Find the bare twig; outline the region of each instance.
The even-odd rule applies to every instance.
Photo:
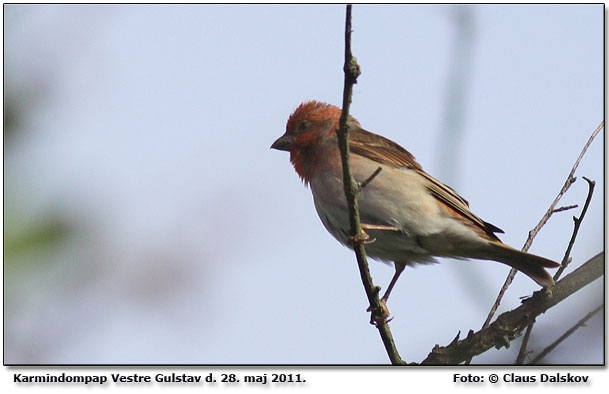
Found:
[[[529,363],[532,364],[537,364],[541,360],[557,346],[562,342],[576,330],[580,327],[584,326],[587,321],[604,308],[604,304],[601,304],[596,308],[579,321],[572,327],[568,330],[555,341],[547,347]]]
[[[590,204],[596,182],[585,177],[582,177],[587,181],[589,189],[588,194],[581,213],[579,218],[573,217],[574,223],[574,227],[571,238],[569,242],[568,246],[561,263],[561,267],[559,268],[554,276],[554,280],[558,279],[564,271],[568,265],[570,261],[570,254],[582,222]]]
[[[592,134],[583,148],[579,156],[573,166],[563,186],[555,199],[537,225],[530,231],[527,239],[521,251],[527,251],[530,247],[536,235],[549,219],[553,213],[558,202],[570,187],[575,180],[574,174],[588,148],[596,136],[604,127],[604,121],[602,121]],[[483,327],[487,327],[492,319],[507,289],[511,283],[517,271],[516,269],[511,269],[507,277],[505,282],[500,291],[497,298],[490,311],[485,322],[484,322]]]
[[[602,121],[589,138],[573,166],[563,186],[555,199],[537,225],[530,231],[527,239],[521,251],[528,251],[536,235],[549,219],[556,210],[556,206],[561,198],[575,181],[576,179],[574,175],[579,164],[590,145],[596,136],[604,127],[604,121]],[[518,270],[512,268],[509,273],[485,321],[482,326],[482,328],[488,327],[494,316],[506,291],[511,284]],[[470,363],[471,359],[466,361],[466,365]]]
[[[360,191],[364,189],[382,170],[382,167],[379,166],[373,173],[372,175],[363,181],[358,184],[358,190]]]
[[[421,364],[429,364],[456,365],[486,351],[491,348],[509,347],[511,341],[520,336],[522,332],[532,320],[601,276],[604,269],[604,251],[595,256],[571,273],[563,278],[550,289],[543,289],[536,292],[532,296],[523,301],[521,306],[511,311],[501,314],[493,323],[486,327],[462,340],[453,340],[448,346],[442,347],[436,345],[428,356]]]
[[[526,350],[526,344],[529,341],[530,337],[534,324],[534,319],[527,327],[527,329],[524,336],[523,337],[523,344],[525,344],[525,345],[521,345],[515,364],[521,364],[528,353]]]
[[[578,233],[580,226],[587,211],[594,191],[595,181],[589,179],[585,177],[583,177],[588,183],[589,188],[587,197],[583,208],[579,218],[573,217],[574,223],[574,227],[570,241],[561,262],[561,266],[555,274],[553,278],[556,282],[571,261],[570,254]],[[521,364],[523,363],[527,352],[526,349],[528,342],[529,336],[526,334],[521,344],[519,353],[516,359],[516,364]],[[533,329],[534,321],[529,324],[527,330],[527,334]]]
[[[574,205],[565,206],[558,208],[554,209],[552,212],[552,213],[556,213],[568,210],[577,208],[579,206],[576,204]]]
[[[345,58],[344,69],[345,75],[343,97],[343,106],[340,121],[340,127],[337,134],[343,169],[343,184],[349,211],[350,227],[352,239],[356,240],[361,238],[362,232],[357,202],[359,191],[375,177],[380,171],[376,171],[366,180],[359,185],[353,178],[349,162],[349,127],[347,122],[351,100],[353,84],[357,83],[357,78],[360,74],[360,70],[356,60],[351,54],[351,5],[347,5],[346,12],[345,37]],[[382,315],[382,307],[378,296],[379,288],[374,285],[369,271],[365,249],[362,241],[352,244],[355,252],[361,277],[370,305],[372,313],[378,315]],[[398,352],[388,325],[386,321],[380,319],[376,324],[387,352],[392,364],[405,364]]]

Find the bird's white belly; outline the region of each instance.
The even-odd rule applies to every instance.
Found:
[[[446,219],[442,220],[436,201],[421,184],[415,172],[405,169],[384,168],[362,191],[359,197],[360,223],[393,227],[400,231],[378,230],[366,230],[367,234],[376,241],[366,246],[366,251],[370,256],[381,260],[420,263],[433,261],[433,252],[419,245],[419,238],[442,232],[446,226]],[[327,230],[341,243],[349,246],[350,227],[342,180],[342,175],[326,171],[323,175],[315,178],[311,183],[311,187],[317,212]],[[353,172],[355,179],[361,182],[369,176],[366,168],[358,173]],[[371,175],[378,166],[368,168]]]

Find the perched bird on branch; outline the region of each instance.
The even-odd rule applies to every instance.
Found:
[[[504,233],[499,228],[481,219],[470,210],[468,202],[455,191],[426,173],[415,159],[413,155],[393,141],[363,129],[358,121],[349,116],[347,123],[349,129],[350,165],[354,179],[358,182],[367,182],[360,190],[358,201],[362,229],[369,238],[365,245],[366,253],[373,258],[387,262],[394,262],[396,271],[381,301],[385,304],[399,276],[407,265],[433,262],[435,256],[463,259],[468,258],[497,261],[521,271],[542,286],[550,286],[555,283],[544,267],[552,268],[559,267],[558,263],[542,257],[520,251],[502,243],[495,233]],[[344,191],[341,158],[336,136],[342,109],[321,102],[311,101],[300,105],[288,119],[286,132],[272,144],[271,148],[290,152],[290,160],[299,176],[311,189],[316,210],[325,228],[342,244],[352,246],[354,239],[350,235],[350,224]]]

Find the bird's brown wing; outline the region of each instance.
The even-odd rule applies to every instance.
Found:
[[[382,136],[369,132],[358,127],[353,127],[350,132],[350,149],[352,153],[395,168],[408,168],[414,170],[426,180],[426,187],[437,200],[442,203],[449,213],[457,216],[477,229],[482,230],[481,234],[486,234],[492,240],[499,240],[493,233],[504,233],[501,229],[479,218],[469,208],[469,203],[454,190],[431,176],[425,172],[412,154],[396,143]]]
[[[437,180],[422,170],[418,170],[418,173],[428,180],[426,186],[433,196],[451,210],[456,211],[456,214],[462,218],[466,218],[469,222],[473,224],[478,228],[484,231],[484,234],[488,235],[491,240],[496,241],[499,239],[493,233],[503,233],[503,230],[489,223],[482,220],[469,209],[469,205],[467,201],[458,195],[456,191]]]
[[[350,150],[355,154],[360,155],[380,163],[388,165],[397,168],[405,167],[413,169],[422,170],[420,164],[416,162],[415,157],[409,152],[396,143],[384,137],[364,130],[358,127],[352,127],[350,133]]]

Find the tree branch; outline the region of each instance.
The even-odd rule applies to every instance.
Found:
[[[536,364],[546,356],[550,352],[557,346],[562,342],[576,330],[580,327],[584,326],[587,321],[604,308],[604,304],[601,304],[596,308],[585,316],[550,345],[544,349],[541,353],[532,360],[530,364]]]
[[[588,183],[589,188],[587,197],[583,208],[579,218],[573,217],[574,223],[574,227],[571,238],[568,245],[563,258],[561,262],[561,266],[555,274],[553,278],[556,282],[571,261],[570,254],[578,233],[580,226],[587,211],[594,191],[595,182],[585,177],[583,177]],[[534,323],[534,321],[529,324],[526,333],[521,344],[520,350],[516,360],[516,364],[522,364],[527,353],[526,349],[528,342]]]
[[[525,299],[518,308],[500,315],[495,322],[475,333],[470,333],[467,338],[460,340],[456,337],[449,346],[441,347],[436,345],[428,356],[421,364],[430,365],[456,365],[484,352],[492,348],[509,347],[511,341],[519,336],[529,323],[538,316],[598,278],[603,275],[604,263],[604,251],[589,260],[576,270],[565,277],[549,290],[545,288],[534,293],[532,297]]]
[[[530,247],[534,239],[537,234],[553,214],[556,206],[561,198],[575,181],[576,179],[574,175],[579,164],[590,145],[596,136],[604,127],[604,121],[602,121],[589,138],[572,168],[563,186],[555,199],[537,225],[530,231],[527,239],[521,251],[527,251]],[[495,302],[492,307],[483,326],[483,328],[489,325],[507,289],[512,282],[517,270],[511,269],[507,277],[505,282],[500,291]]]
[[[574,223],[574,227],[571,238],[569,242],[568,246],[561,263],[561,267],[559,268],[554,276],[554,280],[557,280],[562,274],[568,265],[570,261],[570,256],[571,250],[575,242],[579,229],[590,204],[596,182],[585,177],[583,177],[587,182],[589,187],[588,194],[581,213],[579,218],[573,217]]]
[[[576,204],[573,205],[565,206],[558,208],[555,209],[551,212],[554,213],[560,212],[564,211],[577,208],[579,206]]]
[[[353,178],[349,163],[349,127],[347,122],[352,93],[352,88],[361,72],[356,60],[351,54],[351,5],[347,5],[346,10],[345,37],[345,56],[344,71],[345,75],[343,97],[343,105],[340,120],[340,127],[337,133],[343,171],[343,185],[349,211],[350,229],[353,242],[353,248],[355,252],[361,277],[370,305],[370,309],[373,315],[382,315],[382,307],[378,295],[379,287],[374,286],[369,270],[364,246],[362,242],[364,233],[361,228],[357,200],[360,189],[364,187],[356,182]],[[392,364],[404,364],[395,345],[390,329],[386,321],[379,320],[375,323]],[[378,170],[364,182],[369,182],[378,174]]]

